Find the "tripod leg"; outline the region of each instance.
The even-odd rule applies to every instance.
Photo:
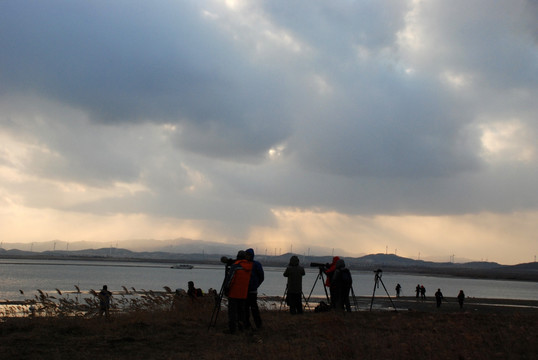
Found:
[[[331,303],[332,299],[329,299],[329,295],[327,291],[327,287],[325,285],[325,281],[323,277],[323,273],[320,269],[320,271],[319,275],[322,281],[322,284],[325,292],[327,303],[332,305]]]
[[[353,287],[351,285],[351,292],[354,306],[358,312],[359,308],[356,296],[355,295]]]
[[[323,273],[321,269],[320,270],[313,285],[307,300],[305,300],[307,304],[310,299],[315,287],[318,280],[321,279],[321,280],[326,297],[327,303],[330,304],[329,296],[325,285],[325,281],[323,277]]]
[[[286,298],[286,295],[288,290],[288,286],[287,284],[280,304],[280,309],[278,310],[282,310],[283,305]]]
[[[317,282],[321,275],[319,274],[318,274],[314,283],[308,297],[307,302],[310,300],[312,294]]]
[[[372,298],[371,300],[370,311],[372,311],[373,303],[375,295],[376,287],[378,287],[378,277],[376,274],[375,280],[373,292]]]
[[[224,290],[227,279],[229,269],[228,265],[226,265],[225,270],[225,274],[218,297],[216,300],[208,328],[208,330],[212,327],[216,326],[218,315],[220,311],[222,299],[224,295]]]
[[[309,305],[307,300],[303,292],[301,292],[301,297],[302,295],[304,302],[305,300],[305,304],[303,305],[303,309],[305,310],[310,307],[309,306]]]
[[[386,288],[382,280],[383,279],[380,279],[382,286],[383,284],[383,288],[384,288],[391,303],[396,312],[397,312],[397,310],[391,298],[389,293]]]
[[[217,319],[220,311],[221,306],[222,298],[224,294],[224,283],[223,286],[220,291],[217,299],[216,300],[215,305],[208,328],[208,330],[212,327],[216,326]]]

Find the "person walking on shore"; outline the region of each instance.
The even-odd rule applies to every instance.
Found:
[[[396,292],[396,295],[398,299],[400,296],[401,289],[401,285],[398,283],[395,288]]]
[[[444,299],[443,295],[440,289],[439,288],[435,294],[437,308],[440,308],[442,300]]]
[[[460,290],[458,295],[457,297],[460,308],[461,309],[463,309],[464,299],[465,299],[465,295],[463,291],[464,290]]]
[[[421,289],[420,284],[417,284],[415,291],[416,291],[416,298],[418,299],[420,295]]]
[[[286,301],[289,307],[291,314],[302,314],[303,312],[302,304],[301,300],[302,292],[302,277],[305,276],[305,271],[303,267],[299,265],[299,258],[295,255],[290,258],[289,264],[286,269],[283,275],[285,277],[287,277],[287,282]]]

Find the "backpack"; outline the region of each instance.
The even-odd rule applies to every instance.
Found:
[[[317,313],[321,312],[325,312],[329,311],[330,308],[328,304],[323,301],[321,301],[318,306],[315,307],[314,311]]]
[[[345,268],[341,270],[341,275],[342,283],[346,286],[351,286],[352,284],[352,278],[349,269]]]

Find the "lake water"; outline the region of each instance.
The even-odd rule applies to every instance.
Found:
[[[192,270],[178,269],[171,269],[169,265],[158,263],[140,263],[118,262],[0,259],[0,299],[20,300],[33,298],[38,289],[49,293],[56,293],[57,288],[63,292],[76,291],[75,284],[84,294],[91,289],[98,290],[106,283],[111,291],[122,291],[123,286],[129,289],[162,291],[165,285],[173,289],[179,288],[186,289],[188,281],[192,281],[205,292],[210,288],[220,290],[224,276],[224,265],[196,265]],[[414,296],[414,290],[417,284],[423,284],[427,290],[426,295],[431,297],[439,287],[446,297],[455,297],[462,288],[468,297],[485,298],[538,300],[538,283],[532,282],[459,278],[384,272],[381,279],[391,296],[395,295],[395,285],[401,283],[403,296]],[[283,275],[284,268],[265,267],[265,280],[259,290],[259,295],[280,296],[285,292],[286,280]],[[375,276],[373,272],[361,271],[352,271],[353,279],[353,289],[356,296],[371,296],[374,289]],[[303,291],[306,297],[312,292],[312,296],[325,296],[321,280],[317,281],[319,272],[317,268],[305,267],[306,275],[303,279]],[[387,296],[381,283],[376,292],[376,296]]]

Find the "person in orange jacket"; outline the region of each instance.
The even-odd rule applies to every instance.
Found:
[[[331,308],[335,308],[336,304],[336,300],[337,296],[335,292],[334,286],[331,285],[332,278],[336,269],[336,264],[340,258],[339,256],[334,256],[331,264],[327,264],[325,272],[326,278],[325,282],[325,286],[329,288],[330,296],[330,302]]]
[[[236,329],[242,330],[245,328],[247,307],[246,306],[249,285],[252,269],[252,262],[246,260],[246,253],[242,250],[238,252],[236,261],[230,266],[225,285],[225,293],[228,298],[228,321],[229,333],[235,333]]]

